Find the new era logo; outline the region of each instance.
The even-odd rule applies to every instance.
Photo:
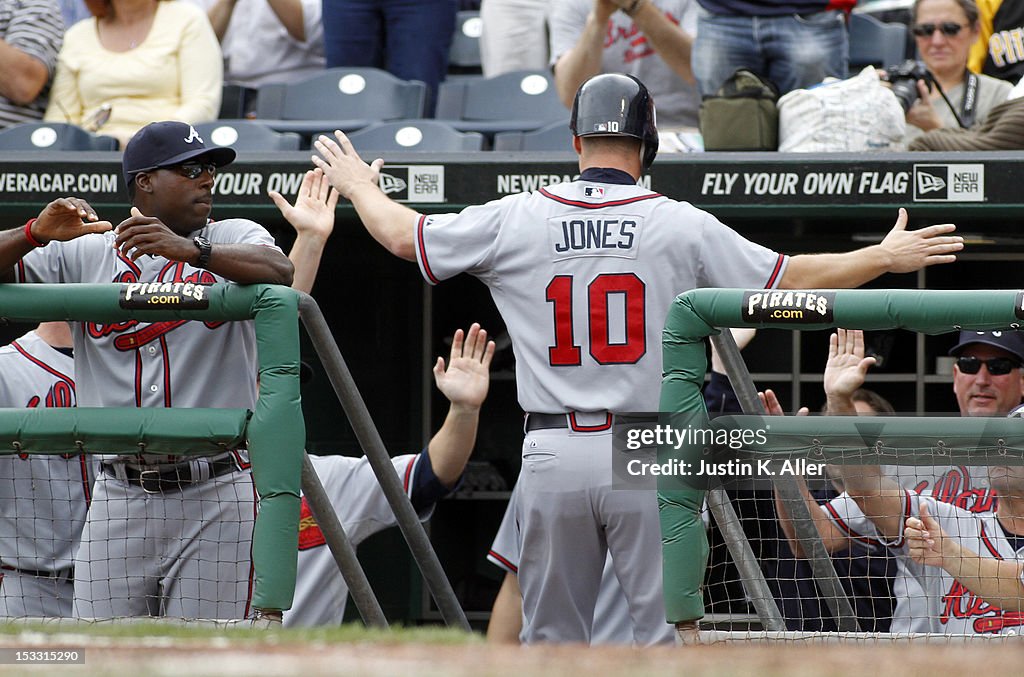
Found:
[[[984,202],[984,164],[936,164],[934,165],[914,165],[914,200],[921,202]]]
[[[922,195],[927,193],[946,189],[946,181],[941,177],[921,172],[917,176],[917,193]]]

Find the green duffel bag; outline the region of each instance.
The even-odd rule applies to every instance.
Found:
[[[737,70],[724,82],[715,95],[704,97],[699,112],[699,123],[705,151],[775,151],[778,147],[778,126],[779,116],[776,103],[779,97],[777,87],[770,81],[745,68]]]

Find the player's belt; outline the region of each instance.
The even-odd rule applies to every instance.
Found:
[[[240,469],[233,455],[229,455],[214,459],[204,459],[200,462],[205,463],[209,469],[208,475],[194,476],[191,463],[185,463],[152,467],[131,465],[126,463],[110,462],[101,463],[101,469],[107,474],[131,484],[138,486],[148,493],[157,493],[171,491],[178,491],[191,484],[231,473]]]
[[[652,416],[629,416],[607,413],[598,415],[597,420],[590,424],[584,423],[580,420],[583,416],[574,412],[562,414],[527,413],[524,428],[526,432],[547,429],[570,429],[576,432],[600,432],[609,430],[614,425],[619,425],[657,422],[657,418]],[[593,421],[594,413],[586,415]]]
[[[35,577],[58,579],[65,579],[69,581],[74,581],[74,568],[57,571],[40,571],[23,569],[7,565],[0,565],[0,569],[8,571],[13,571],[22,574]]]

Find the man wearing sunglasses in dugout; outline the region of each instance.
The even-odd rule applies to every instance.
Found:
[[[1024,335],[1017,331],[1001,331],[986,332],[962,331],[958,342],[949,354],[957,358],[954,368],[953,385],[962,416],[1004,416],[1020,404],[1024,391],[1024,369],[1020,368],[1024,360]]]

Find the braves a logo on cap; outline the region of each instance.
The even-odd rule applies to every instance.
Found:
[[[584,187],[584,197],[595,198],[603,198],[605,191],[604,187],[596,186],[588,186]]]
[[[187,143],[192,143],[193,141],[197,141],[201,144],[205,143],[197,131],[194,127],[190,125],[189,128],[189,135],[183,139]]]

